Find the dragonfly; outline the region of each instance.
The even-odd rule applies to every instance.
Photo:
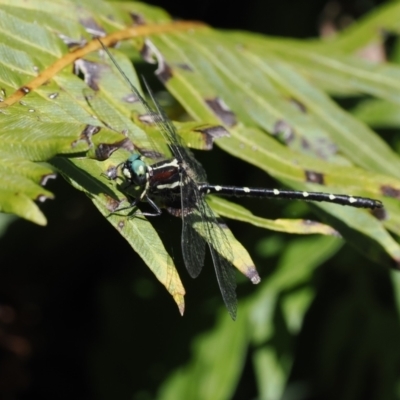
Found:
[[[173,124],[155,98],[145,79],[144,84],[154,106],[152,108],[126,75],[104,44],[99,40],[103,48],[146,112],[140,117],[143,122],[151,123],[157,125],[173,156],[151,164],[146,163],[140,153],[133,153],[123,162],[108,169],[106,175],[110,180],[118,179],[120,170],[124,180],[131,186],[140,188],[139,193],[130,203],[128,207],[117,209],[119,211],[129,208],[137,208],[138,204],[145,201],[152,207],[150,212],[139,212],[145,216],[159,216],[163,212],[157,202],[161,200],[165,209],[171,214],[181,218],[182,222],[181,244],[184,263],[191,277],[196,279],[203,267],[207,245],[211,255],[217,279],[224,303],[232,319],[236,319],[237,307],[235,269],[232,264],[232,250],[223,226],[204,198],[209,194],[224,196],[269,198],[326,202],[355,207],[374,209],[383,207],[381,201],[364,197],[318,192],[297,191],[265,188],[256,188],[209,184],[207,180],[206,172],[178,134]],[[254,284],[261,280],[256,270],[250,278]]]

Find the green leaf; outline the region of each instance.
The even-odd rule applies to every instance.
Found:
[[[400,181],[397,176],[400,160],[397,154],[367,126],[333,102],[324,90],[349,88],[344,93],[364,93],[397,105],[400,100],[398,95],[400,68],[391,64],[373,65],[348,54],[350,47],[333,43],[324,50],[325,42],[317,41],[306,43],[239,32],[219,32],[199,23],[173,22],[164,11],[138,3],[124,3],[56,1],[43,8],[42,1],[3,2],[0,12],[0,82],[4,106],[0,110],[0,184],[0,208],[44,225],[45,219],[33,200],[52,197],[39,185],[52,170],[40,163],[61,154],[70,161],[54,162],[65,177],[75,186],[86,193],[105,216],[127,193],[101,176],[108,168],[124,161],[132,151],[141,151],[151,163],[167,150],[160,134],[139,119],[144,109],[133,99],[129,88],[96,41],[84,45],[96,28],[105,31],[103,42],[107,45],[121,44],[112,54],[133,84],[137,86],[139,81],[126,53],[136,60],[143,54],[145,61],[158,63],[156,74],[178,101],[193,121],[176,124],[182,136],[194,148],[211,149],[213,140],[229,131],[232,136],[215,140],[222,149],[268,173],[283,184],[303,190],[318,181],[317,190],[382,198],[388,209],[388,218],[384,221],[376,220],[365,211],[356,210],[336,212],[336,207],[318,205],[324,219],[335,213],[332,223],[337,230],[344,229],[349,240],[357,233],[364,236],[398,263],[400,248],[387,231],[400,235],[398,200],[400,196]],[[174,297],[179,305],[183,304],[183,289],[170,259],[147,221],[112,215],[108,220],[124,235]],[[301,233],[334,233],[323,225],[301,226],[302,222],[268,221],[256,218],[248,211],[212,201],[216,211],[263,227]],[[229,233],[236,263],[244,273],[251,259]],[[375,17],[392,28],[394,23],[387,11]],[[132,27],[131,15],[136,15],[144,24]],[[219,136],[212,130],[222,125]],[[89,177],[91,184],[78,183]],[[393,5],[392,12],[398,12],[398,6]]]
[[[234,392],[237,381],[244,364],[249,335],[248,334],[248,327],[245,318],[239,318],[235,323],[234,330],[229,316],[224,314],[220,319],[214,330],[198,339],[195,344],[193,350],[193,361],[188,365],[176,371],[165,383],[156,398],[166,400],[180,398],[220,400],[231,398]],[[218,353],[218,359],[214,356]]]
[[[93,193],[93,200],[98,209],[129,243],[132,247],[141,257],[160,282],[164,285],[177,304],[181,314],[184,314],[184,299],[185,291],[173,261],[164,247],[157,233],[149,222],[144,217],[136,216],[132,218],[127,216],[129,212],[113,214],[113,209],[119,204],[118,199],[118,193],[111,184],[107,186],[107,180],[103,178],[104,183],[92,177],[101,174],[101,167],[97,161],[85,159],[70,161],[68,159],[57,157],[52,161],[56,168],[60,170],[74,187],[88,193]],[[83,170],[88,172],[82,173]]]
[[[399,105],[388,102],[389,101],[375,99],[365,100],[358,105],[352,111],[353,115],[367,124],[373,127],[388,128],[395,128],[400,126],[400,109]]]
[[[398,33],[400,32],[400,4],[395,1],[385,3],[383,4],[372,12],[366,15],[343,31],[335,38],[331,41],[330,46],[334,48],[338,48],[349,53],[354,52],[367,46],[373,44],[382,44],[385,38],[384,33],[376,27],[385,27],[387,32]]]
[[[316,240],[309,238],[296,239],[286,250],[275,273],[259,286],[260,290],[239,307],[239,317],[232,327],[232,322],[226,314],[219,314],[219,320],[212,330],[198,337],[193,347],[191,361],[173,371],[163,385],[156,397],[164,400],[177,398],[222,399],[230,398],[236,387],[239,375],[243,369],[246,353],[253,343],[252,360],[259,390],[264,398],[281,398],[286,380],[292,361],[288,354],[279,354],[274,346],[268,344],[279,332],[274,333],[274,315],[282,304],[284,311],[284,317],[293,328],[292,334],[297,333],[305,312],[314,296],[313,290],[308,286],[303,286],[310,278],[316,267],[325,261],[340,248],[340,241],[335,238],[323,237]]]
[[[301,325],[306,311],[314,296],[314,291],[308,283],[316,267],[333,255],[342,246],[337,238],[322,237],[315,240],[304,238],[294,240],[285,250],[274,273],[270,276],[268,280],[261,284],[259,290],[247,304],[250,315],[252,338],[256,347],[253,356],[253,360],[259,391],[263,398],[278,398],[282,397],[287,377],[291,367],[292,359],[291,354],[281,354],[273,344],[277,342],[283,330],[276,327],[276,313],[282,313],[281,317],[286,323],[286,328],[291,336],[296,335]]]
[[[210,196],[207,201],[218,214],[228,218],[250,223],[255,226],[275,231],[302,234],[311,234],[338,235],[338,234],[332,227],[313,221],[305,220],[283,219],[269,220],[255,216],[245,208],[221,198],[214,196]]]

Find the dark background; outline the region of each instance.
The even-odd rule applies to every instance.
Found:
[[[209,0],[194,2],[190,2],[183,0],[165,0],[161,1],[146,1],[147,4],[156,5],[166,10],[176,19],[200,20],[218,28],[253,31],[271,35],[303,38],[307,38],[319,36],[321,23],[331,18],[339,28],[367,13],[379,5],[386,2],[382,0],[343,0],[339,1],[313,0],[283,0],[279,1],[257,0],[249,0],[245,2],[229,2],[221,0]]]
[[[211,328],[217,316],[211,311],[223,306],[212,269],[209,264],[197,280],[190,280],[180,260],[180,221],[165,215],[154,222],[172,255],[176,260],[187,292],[185,317],[181,318],[171,298],[119,234],[103,219],[84,195],[72,189],[60,177],[48,186],[56,195],[56,200],[41,206],[50,224],[44,228],[19,220],[12,223],[0,242],[0,399],[129,399],[146,400],[154,397],[160,384],[173,369],[189,360],[192,340],[198,334]],[[400,331],[391,284],[387,272],[363,259],[361,255],[345,246],[332,260],[321,268],[315,276],[316,298],[304,321],[304,327],[293,348],[295,361],[290,379],[293,383],[301,378],[313,387],[316,399],[394,399],[400,359],[398,341]],[[273,1],[251,0],[240,3],[212,0],[195,2],[171,0],[147,3],[159,5],[176,18],[204,21],[217,28],[247,30],[272,35],[306,38],[318,36],[327,19],[340,28],[370,11],[384,1],[361,0],[347,1],[299,0]],[[236,172],[244,165],[215,149],[212,156],[197,154],[205,166],[211,181],[216,183],[255,184],[263,174],[248,166],[241,177]],[[267,277],[269,268],[255,250],[255,243],[269,234],[264,231],[238,223],[228,222],[238,239],[252,252],[262,277]],[[257,392],[250,356],[234,399],[256,399]],[[371,351],[366,354],[364,362],[354,368],[359,371],[358,381],[349,379],[347,367],[366,340]],[[271,204],[266,211],[262,205],[253,206],[253,211],[263,215],[285,216],[284,205]],[[353,300],[348,315],[338,316],[335,311],[338,301]],[[338,318],[341,329],[331,342],[324,340],[326,326],[334,327]],[[360,288],[359,276],[372,295],[367,303],[353,288]],[[322,353],[329,359],[326,370],[318,370],[316,360]],[[243,298],[253,289],[252,284],[239,285],[238,297]],[[380,309],[381,318],[372,317],[371,309]],[[346,358],[338,354],[345,347]],[[291,240],[289,235],[282,235],[283,240]]]

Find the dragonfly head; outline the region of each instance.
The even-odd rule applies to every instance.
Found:
[[[142,186],[146,183],[147,179],[148,172],[148,168],[145,162],[144,162],[139,154],[133,154],[122,164],[122,173],[127,180],[136,185]]]

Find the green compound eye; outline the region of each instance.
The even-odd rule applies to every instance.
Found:
[[[122,170],[123,175],[130,181],[135,184],[140,186],[146,183],[146,175],[148,171],[148,167],[147,166],[139,154],[132,154],[123,165]]]

